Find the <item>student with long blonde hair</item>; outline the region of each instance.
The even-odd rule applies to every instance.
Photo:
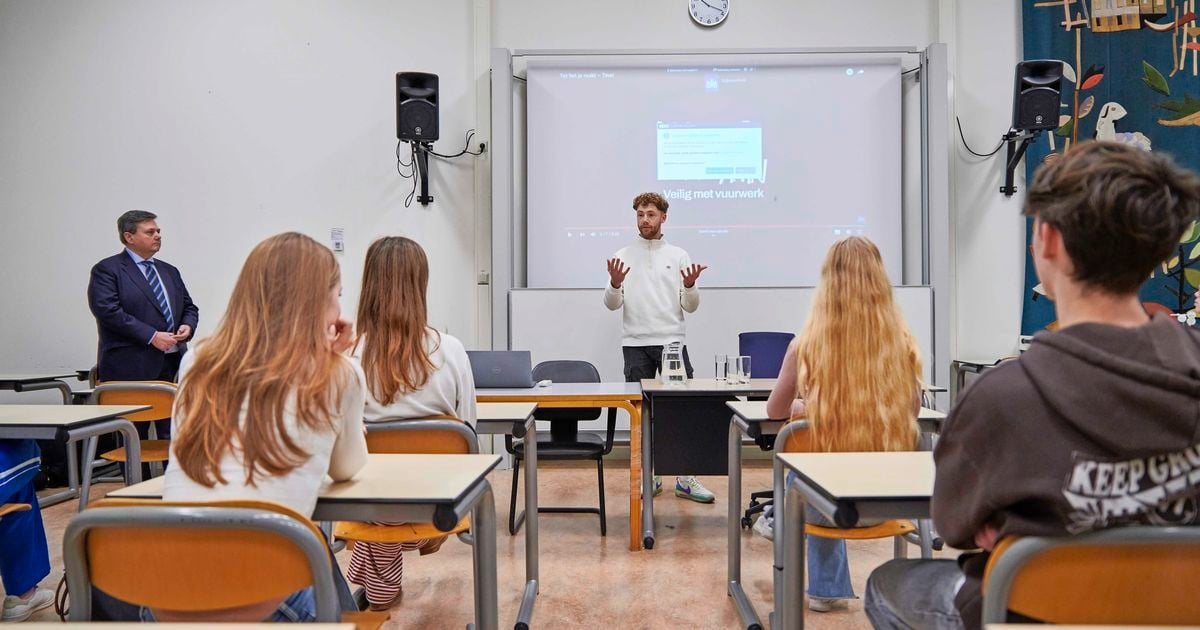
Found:
[[[419,418],[440,415],[453,416],[474,427],[476,419],[474,380],[463,344],[454,337],[430,327],[427,322],[427,292],[429,272],[426,254],[418,243],[406,237],[385,237],[375,241],[367,251],[357,318],[360,335],[353,354],[365,373],[368,391],[364,419],[369,422],[390,418]],[[423,555],[436,551],[446,536],[407,543],[355,543],[348,576],[351,581],[364,585],[369,605],[376,610],[387,610],[402,597],[403,552],[417,550]]]
[[[224,317],[214,334],[185,356],[180,370],[180,387],[172,418],[171,464],[164,477],[164,500],[175,501],[251,499],[279,502],[308,517],[313,513],[320,484],[327,474],[337,481],[350,479],[365,463],[367,453],[362,422],[365,388],[360,370],[343,354],[352,344],[351,326],[339,317],[340,270],[332,252],[309,237],[296,233],[283,233],[264,240],[249,255],[236,282]],[[204,618],[208,620],[259,620],[274,611],[271,621],[315,620],[315,605],[310,588],[295,593],[282,603],[268,602]],[[192,616],[155,610],[160,620]]]
[[[882,451],[909,451],[917,447],[921,364],[918,346],[898,307],[878,249],[866,238],[854,236],[836,242],[826,256],[808,319],[800,335],[792,341],[766,408],[770,417],[806,418],[813,451],[821,452]],[[808,565],[810,609],[823,612],[832,609],[837,601],[856,598],[850,583],[845,541],[808,536]],[[833,524],[815,511],[806,513],[810,521],[826,526]]]

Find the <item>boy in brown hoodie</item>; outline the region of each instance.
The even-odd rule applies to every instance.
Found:
[[[954,548],[980,550],[963,553],[957,564],[949,560],[893,560],[874,570],[867,583],[866,612],[876,628],[979,628],[982,602],[981,579],[992,548],[1006,535],[1064,536],[1129,524],[1200,525],[1200,332],[1165,316],[1147,316],[1137,292],[1154,267],[1171,256],[1185,230],[1200,216],[1200,178],[1162,156],[1108,141],[1079,144],[1037,173],[1027,195],[1024,214],[1033,218],[1033,257],[1038,277],[1057,308],[1058,331],[1038,333],[1027,353],[984,374],[956,403],[934,452],[936,475],[931,511],[938,533]]]

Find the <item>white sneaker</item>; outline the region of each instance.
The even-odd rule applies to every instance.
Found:
[[[773,540],[773,518],[769,515],[764,513],[756,520],[753,526],[752,531],[756,534],[768,540]]]
[[[675,491],[676,496],[684,498],[701,503],[713,503],[715,499],[714,495],[707,489],[693,476],[682,476],[677,477]]]
[[[808,606],[811,611],[818,612],[829,612],[835,609],[842,608],[849,608],[845,600],[829,598],[823,598],[808,596]]]
[[[31,597],[26,600],[14,595],[6,596],[3,603],[3,613],[0,621],[7,623],[13,623],[27,620],[37,611],[48,607],[54,603],[54,593],[51,589],[37,588]]]

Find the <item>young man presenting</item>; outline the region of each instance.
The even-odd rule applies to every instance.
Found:
[[[653,379],[660,370],[664,346],[674,342],[684,343],[685,334],[684,312],[692,313],[698,308],[700,299],[696,281],[707,266],[693,264],[687,252],[666,242],[662,236],[662,226],[667,220],[668,201],[656,193],[642,193],[633,200],[639,234],[634,243],[619,250],[607,263],[609,279],[604,296],[605,306],[611,310],[623,309],[623,340],[624,374],[627,382],[638,382],[643,379]],[[714,496],[692,476],[677,477],[675,495],[704,503],[714,502]],[[682,350],[687,377],[692,378],[693,371],[685,345]],[[655,476],[655,495],[661,490],[661,479]]]
[[[1163,315],[1149,317],[1138,299],[1139,288],[1157,265],[1170,256],[1185,229],[1200,216],[1200,179],[1163,156],[1115,143],[1093,142],[1079,145],[1039,171],[1029,189],[1024,214],[1033,218],[1033,259],[1039,279],[1056,306],[1059,330],[1039,333],[1027,353],[984,374],[959,400],[946,422],[934,454],[936,473],[931,515],[939,533],[951,547],[982,550],[967,553],[959,560],[893,560],[876,569],[868,580],[866,610],[875,628],[979,628],[982,577],[992,549],[1006,536],[1067,536],[1120,525],[1197,525],[1200,488],[1177,463],[1200,461],[1200,332]]]

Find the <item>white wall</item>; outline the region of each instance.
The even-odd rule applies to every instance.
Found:
[[[457,152],[476,117],[471,0],[429,2],[357,1],[352,3],[279,1],[180,3],[124,0],[117,2],[5,2],[0,7],[0,185],[3,323],[0,332],[0,371],[91,367],[95,358],[97,333],[84,296],[91,264],[120,250],[114,220],[124,211],[138,207],[156,212],[165,237],[161,258],[178,266],[201,312],[199,335],[213,331],[245,254],[264,236],[295,229],[328,243],[331,226],[346,228],[343,308],[351,313],[356,304],[363,255],[371,239],[384,234],[406,234],[425,244],[431,263],[430,320],[473,345],[475,338],[475,231],[474,166],[471,160],[433,165],[433,205],[403,207],[412,183],[396,175],[394,72],[415,69],[440,74],[441,153]]]
[[[727,23],[710,31],[692,25],[683,0],[617,0],[605,3],[522,0],[295,2],[291,1],[164,3],[143,0],[18,2],[0,0],[0,232],[0,313],[0,371],[88,367],[95,359],[95,330],[84,297],[88,270],[95,261],[118,251],[114,218],[131,207],[157,211],[164,231],[163,259],[180,266],[201,311],[201,334],[213,330],[245,253],[264,236],[292,228],[326,241],[330,226],[347,228],[344,309],[353,310],[365,246],[379,234],[404,233],[424,243],[431,259],[431,320],[475,346],[479,311],[476,271],[489,268],[487,180],[471,162],[434,165],[432,207],[402,207],[410,185],[394,171],[394,72],[413,68],[441,75],[442,151],[458,150],[465,130],[486,120],[486,51],[491,48],[697,48],[921,46],[940,40],[950,44],[956,106],[972,144],[990,148],[1009,123],[1012,67],[1019,55],[1019,8],[1015,3],[944,0],[869,0],[849,4],[770,0],[736,1]],[[1006,202],[999,193],[1000,159],[976,164],[956,150],[953,168],[957,265],[957,357],[1009,352],[1019,329],[1022,267],[1019,195]]]
[[[969,155],[958,141],[952,155],[952,202],[956,219],[952,229],[956,256],[957,358],[988,359],[1014,354],[1020,327],[1024,271],[1024,220],[1020,215],[1024,194],[1024,161],[1017,167],[1017,195],[1007,198],[998,192],[1004,177],[1004,149],[988,160]],[[974,150],[983,154],[992,150],[1011,123],[1014,66],[1022,57],[1020,2],[982,2],[969,0],[955,3],[943,27],[954,34],[951,52],[955,110],[961,119],[964,135]]]

